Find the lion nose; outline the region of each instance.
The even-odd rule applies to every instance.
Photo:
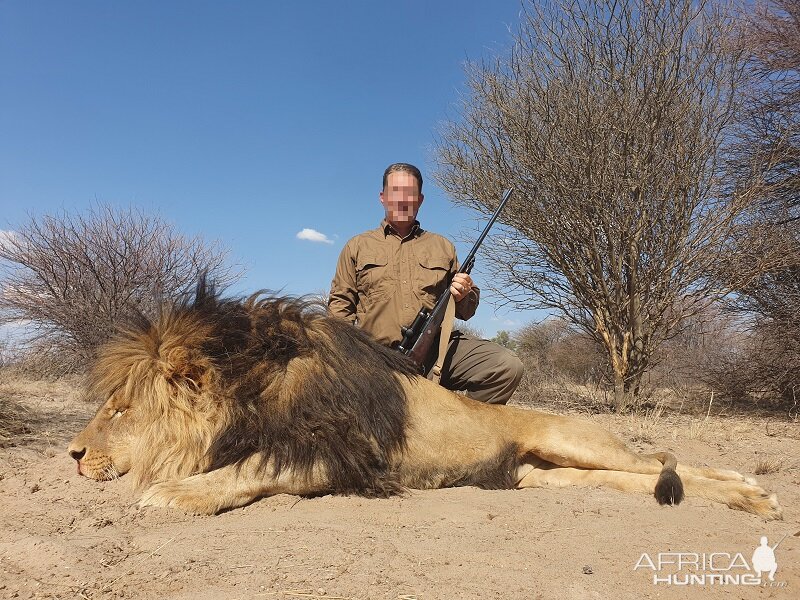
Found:
[[[74,459],[77,461],[81,460],[85,454],[87,449],[83,448],[79,450],[71,449],[69,451],[69,455]]]

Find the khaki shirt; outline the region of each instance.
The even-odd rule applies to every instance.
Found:
[[[458,267],[455,248],[451,242],[442,236],[423,230],[417,221],[406,238],[402,239],[384,219],[379,227],[356,236],[348,241],[340,254],[328,302],[328,310],[331,315],[347,320],[368,332],[380,342],[387,345],[399,343],[402,339],[401,326],[409,326],[422,306],[432,309],[436,301],[447,288]],[[465,320],[473,316],[479,303],[479,288],[473,287],[472,291],[456,305],[456,317]]]

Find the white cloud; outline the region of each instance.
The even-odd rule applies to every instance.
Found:
[[[320,232],[310,228],[305,228],[296,234],[297,239],[305,240],[313,242],[321,243],[334,244],[333,240],[329,239],[326,235]]]

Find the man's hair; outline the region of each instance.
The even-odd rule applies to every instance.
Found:
[[[406,163],[393,163],[387,167],[383,175],[383,190],[387,189],[386,188],[388,175],[391,173],[400,171],[412,174],[417,180],[419,193],[422,193],[423,179],[422,175],[419,169],[413,165]]]

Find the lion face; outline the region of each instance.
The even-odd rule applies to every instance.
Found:
[[[132,449],[135,438],[136,409],[120,394],[113,394],[100,408],[90,423],[73,439],[68,448],[69,455],[76,460],[78,473],[95,480],[103,481],[117,478],[129,471],[131,467]]]

